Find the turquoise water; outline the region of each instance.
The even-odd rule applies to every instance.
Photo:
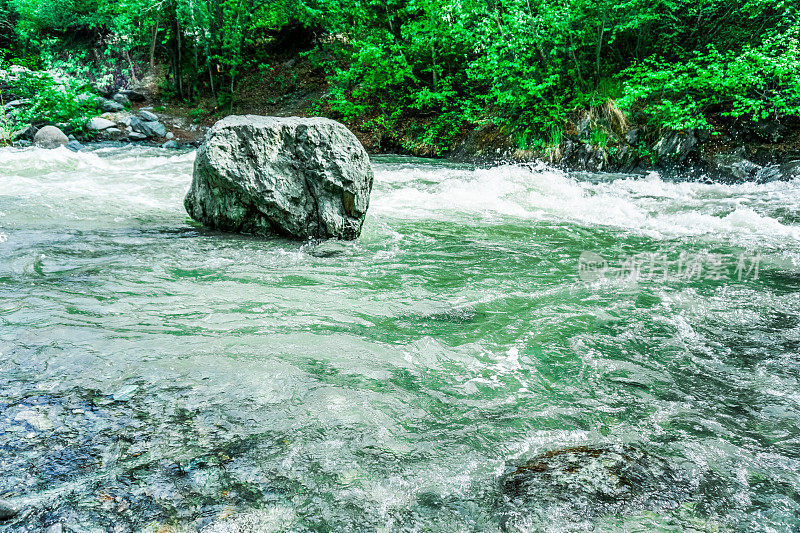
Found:
[[[619,176],[569,175],[543,167],[476,168],[403,158],[375,158],[375,190],[362,237],[352,244],[302,243],[213,233],[188,222],[181,203],[191,177],[193,153],[127,147],[98,149],[89,153],[3,149],[0,157],[0,496],[24,507],[18,518],[0,524],[1,531],[35,531],[60,521],[71,531],[686,531],[796,531],[800,526],[800,183],[716,185]],[[506,479],[523,464],[527,482],[510,492]],[[635,463],[639,473],[620,482],[622,464]]]

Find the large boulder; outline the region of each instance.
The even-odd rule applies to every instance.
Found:
[[[36,146],[49,149],[56,148],[67,145],[69,141],[68,137],[58,128],[54,126],[49,125],[43,127],[37,131],[34,137],[34,142]]]
[[[218,122],[208,131],[196,157],[193,182],[183,204],[192,218],[210,227],[228,231],[261,234],[276,234],[297,238],[328,238],[355,239],[360,233],[368,207],[373,177],[368,155],[359,141],[345,126],[333,120],[321,118],[278,117],[244,116],[230,116]]]

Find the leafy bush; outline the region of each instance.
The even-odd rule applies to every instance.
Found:
[[[692,128],[710,128],[707,115],[708,110],[724,110],[723,114],[736,117],[746,115],[757,121],[771,116],[800,115],[800,42],[798,29],[767,38],[757,47],[747,45],[740,51],[721,52],[713,45],[708,45],[705,51],[697,51],[684,61],[674,63],[655,56],[627,70],[622,74],[630,78],[625,87],[625,95],[619,104],[630,109],[639,107],[659,124],[675,129]]]
[[[88,120],[98,113],[93,94],[90,98],[78,98],[79,95],[85,92],[86,87],[70,78],[63,78],[46,71],[29,71],[13,76],[6,71],[0,69],[0,80],[7,88],[7,92],[13,93],[17,98],[22,98],[28,101],[26,105],[18,106],[11,111],[11,121],[19,125],[26,124],[67,123],[70,129],[81,130]]]

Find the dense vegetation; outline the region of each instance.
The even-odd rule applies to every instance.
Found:
[[[557,143],[571,110],[603,105],[611,100],[634,121],[673,128],[708,128],[711,114],[745,115],[755,120],[800,114],[800,5],[794,0],[447,0],[124,0],[0,0],[0,45],[6,60],[34,67],[58,68],[108,84],[124,84],[143,75],[149,65],[168,64],[169,76],[164,92],[174,98],[188,101],[211,94],[223,109],[232,107],[239,81],[248,72],[270,73],[276,48],[295,48],[327,74],[331,87],[322,103],[341,119],[369,116],[371,127],[392,129],[402,117],[415,116],[420,141],[443,146],[461,129],[492,120],[516,131],[521,147]]]

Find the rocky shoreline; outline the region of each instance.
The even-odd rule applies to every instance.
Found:
[[[800,120],[774,117],[759,121],[718,117],[714,124],[714,131],[653,129],[644,124],[631,123],[611,102],[599,108],[573,111],[557,143],[538,150],[520,148],[515,129],[488,123],[463,132],[444,158],[483,165],[543,162],[567,171],[645,174],[655,170],[665,176],[730,183],[743,182],[763,183],[800,178]],[[13,125],[19,110],[31,105],[30,98],[16,97],[2,106],[6,125],[12,124],[5,138],[17,146],[64,146],[77,152],[87,144],[98,142],[134,143],[167,148],[197,147],[215,118],[181,116],[160,98],[157,79],[145,79],[135,86],[105,90],[96,86],[75,96],[75,105],[92,115],[80,129],[66,123],[44,121]],[[250,104],[232,114],[253,114],[308,117],[325,112],[311,110],[311,102],[323,94],[324,86],[315,87],[316,92],[309,92],[307,87],[285,95],[286,104],[265,104],[255,110]],[[397,153],[425,157],[432,156],[422,147],[407,143],[386,142],[357,123],[344,121],[370,154]],[[0,79],[0,88],[7,97],[10,82],[35,74],[23,67],[13,66]]]
[[[478,163],[542,161],[567,171],[604,172],[640,174],[656,171],[666,175],[729,183],[744,182],[763,183],[800,178],[800,125],[792,122],[788,125],[775,121],[752,122],[742,121],[723,124],[715,135],[706,130],[668,130],[648,131],[646,127],[618,127],[612,124],[592,124],[592,114],[588,112],[568,125],[568,131],[559,144],[543,152],[515,148],[513,134],[493,125],[487,125],[470,132],[458,142],[450,157],[458,161]],[[612,132],[601,142],[591,139],[595,131]]]

